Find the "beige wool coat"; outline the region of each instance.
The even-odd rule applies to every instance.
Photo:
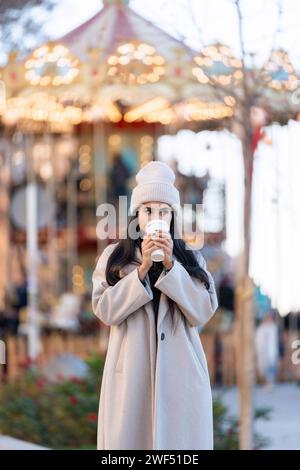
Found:
[[[199,263],[207,272],[210,282],[209,292],[200,280],[191,277],[179,261],[173,256],[174,265],[168,273],[161,273],[155,285],[161,292],[157,323],[157,333],[152,299],[153,295],[148,274],[145,287],[139,278],[138,267],[143,260],[138,246],[136,252],[138,263],[130,263],[123,270],[121,279],[113,286],[106,284],[105,269],[108,257],[118,242],[109,245],[105,248],[99,258],[92,277],[93,282],[92,303],[95,315],[105,324],[110,326],[108,347],[104,367],[99,402],[97,450],[167,450],[197,450],[213,448],[213,430],[212,397],[206,358],[202,346],[198,330],[212,317],[218,306],[217,298],[213,278],[206,268],[206,263],[203,256],[199,250],[195,251]],[[172,331],[171,314],[168,310],[167,296],[175,301],[175,315],[179,316],[179,323],[174,335]]]

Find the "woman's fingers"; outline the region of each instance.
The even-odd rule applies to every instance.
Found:
[[[147,253],[149,249],[153,249],[158,247],[157,246],[155,242],[155,241],[150,240],[142,247],[142,251],[145,251]]]
[[[146,250],[150,248],[155,248],[163,246],[164,247],[168,247],[166,246],[168,245],[159,243],[159,240],[153,240],[150,238],[146,240],[143,243],[143,249]]]
[[[143,240],[142,245],[142,250],[145,254],[147,256],[151,254],[155,249],[159,248],[164,250],[165,252],[170,254],[172,250],[172,239],[169,233],[168,232],[164,232],[160,230],[161,231],[157,231],[156,235],[154,235],[146,234]]]
[[[157,250],[158,247],[155,245],[153,246],[152,246],[146,250],[145,251],[145,256],[150,257],[153,251]]]
[[[164,248],[168,248],[169,246],[169,244],[167,240],[159,241],[161,240],[149,240],[149,241],[145,246],[145,248],[147,248],[151,246],[161,247]]]
[[[155,240],[155,244],[156,242],[157,246],[162,247],[168,249],[172,248],[171,247],[169,240],[165,240],[167,239],[163,240]]]
[[[163,238],[157,238],[155,241],[155,242],[160,243],[167,244],[167,246],[170,242],[169,239]]]
[[[143,243],[146,244],[147,244],[152,241],[152,237],[151,239],[150,235],[146,235],[144,238],[144,239]]]
[[[146,238],[142,244],[142,246],[146,248],[147,247],[153,244],[154,242],[155,241],[151,240],[151,238],[148,238],[147,240]]]
[[[148,242],[149,244],[149,239],[148,235],[145,235],[142,242],[142,247],[145,246],[147,246]]]
[[[152,252],[158,248],[157,245],[153,245],[155,246],[151,246],[151,247],[147,249],[145,253],[147,254],[151,254]]]

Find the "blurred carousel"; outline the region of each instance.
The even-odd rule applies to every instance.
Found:
[[[22,322],[24,314],[23,332],[30,336],[30,357],[37,357],[39,327],[77,330],[81,326],[87,330],[94,320],[89,300],[96,248],[103,249],[103,242],[96,239],[95,226],[96,206],[116,196],[112,182],[114,164],[118,160],[126,171],[125,196],[134,183],[133,178],[138,168],[157,157],[157,138],[163,134],[175,134],[180,128],[188,128],[197,132],[203,129],[233,128],[234,117],[240,112],[237,101],[240,83],[243,77],[242,63],[227,46],[217,43],[195,51],[135,13],[126,1],[106,1],[103,9],[89,20],[60,39],[41,45],[25,58],[11,52],[6,65],[0,71],[0,207],[1,211],[0,244],[1,255],[0,310]],[[263,71],[261,79],[267,82],[265,100],[272,103],[273,113],[280,112],[289,94],[297,87],[297,77],[285,51],[274,51]],[[200,203],[208,180],[192,181],[177,173],[186,202],[190,200],[189,189],[193,185],[192,200]],[[25,285],[27,290],[26,312],[18,298],[18,289]],[[225,238],[224,226],[217,235],[218,245]],[[288,110],[292,114],[296,112],[291,105]],[[211,234],[213,245],[216,234]]]

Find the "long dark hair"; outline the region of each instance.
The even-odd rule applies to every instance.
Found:
[[[112,286],[116,284],[121,279],[120,272],[127,264],[134,262],[138,262],[135,255],[136,253],[136,246],[141,247],[141,238],[134,239],[129,236],[129,225],[134,222],[138,215],[132,215],[129,219],[127,227],[127,237],[119,240],[113,252],[108,257],[105,274],[107,283]],[[172,210],[172,219],[170,225],[170,234],[173,240],[173,252],[175,257],[183,266],[190,275],[204,283],[207,290],[210,286],[208,275],[200,266],[193,251],[193,250],[186,249],[186,244],[184,240],[174,236],[175,230],[174,213]],[[173,322],[173,326],[175,326],[174,317],[174,301],[168,297],[169,308],[171,309]],[[137,223],[137,231],[141,230]]]

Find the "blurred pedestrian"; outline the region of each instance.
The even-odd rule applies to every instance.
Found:
[[[260,376],[263,380],[267,388],[270,389],[274,384],[276,382],[279,356],[279,338],[278,327],[274,319],[272,311],[268,311],[264,316],[256,330],[255,342],[258,371]]]
[[[113,199],[115,203],[118,203],[118,196],[127,196],[128,188],[128,180],[130,177],[130,172],[126,165],[122,159],[122,155],[118,153],[114,155],[112,165],[109,176],[110,178],[110,184],[111,194]]]

